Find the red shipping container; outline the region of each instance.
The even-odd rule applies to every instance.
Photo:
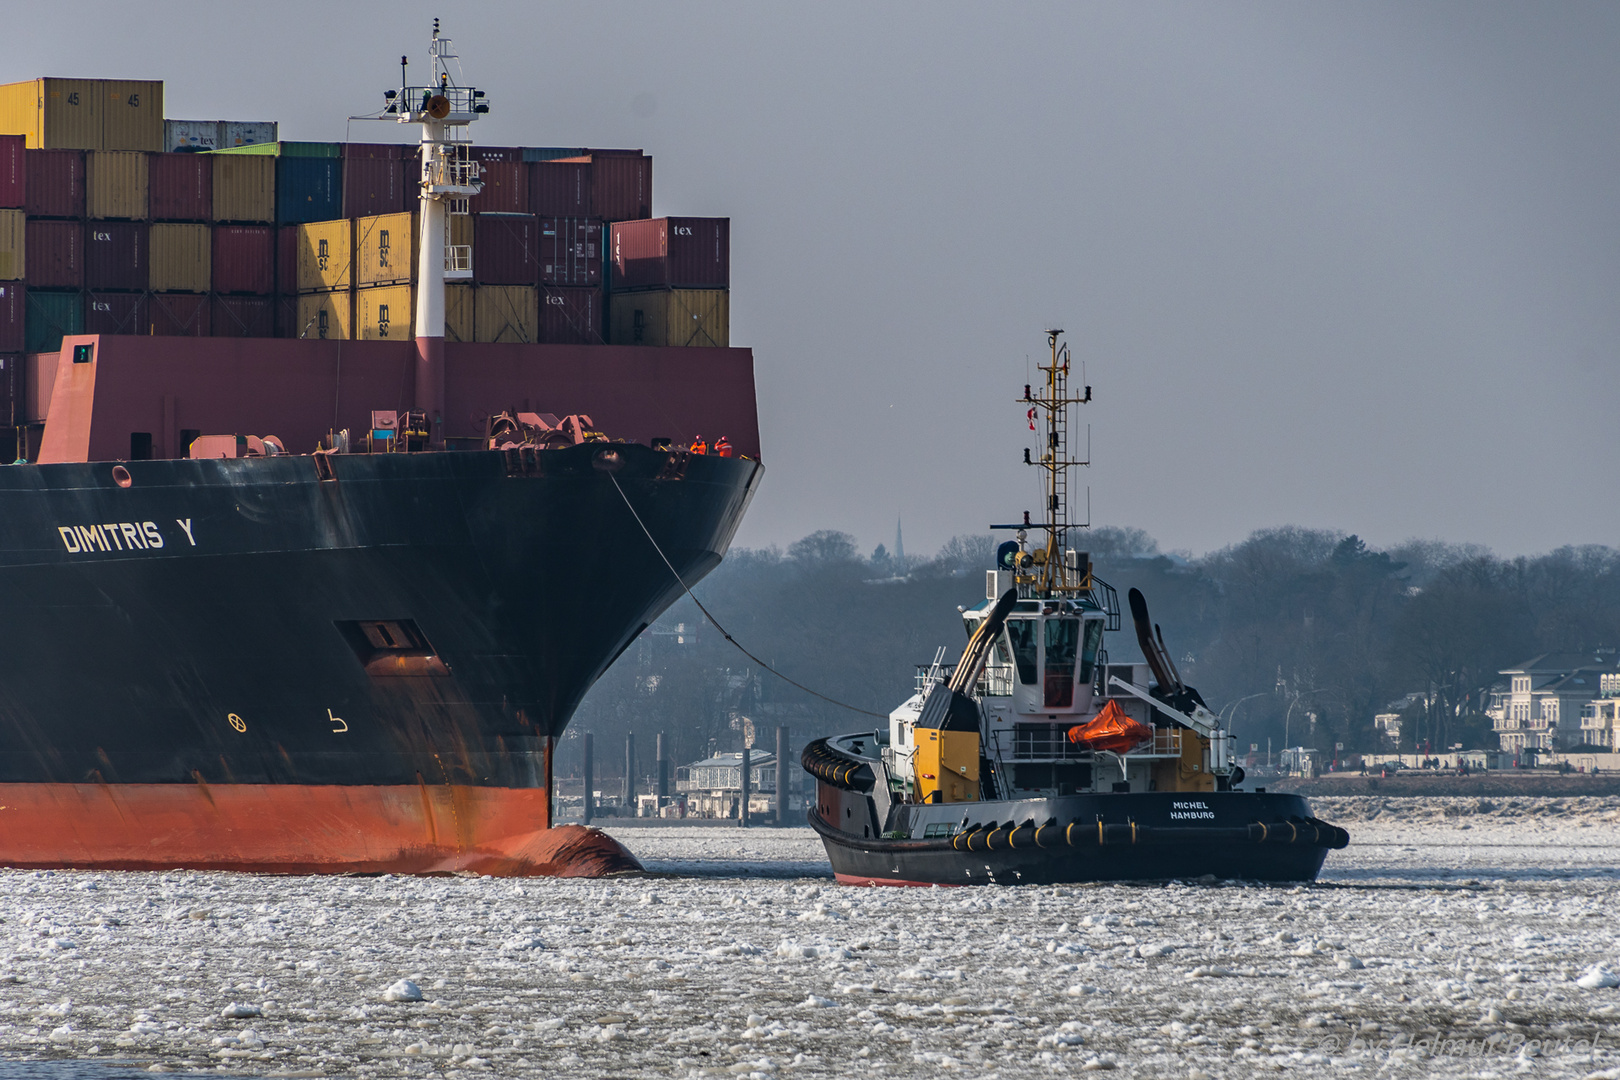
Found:
[[[603,344],[602,328],[603,292],[602,288],[560,287],[541,285],[537,342],[551,344]]]
[[[149,279],[149,225],[144,222],[98,221],[85,224],[84,280],[86,289],[146,292]]]
[[[529,211],[541,216],[590,218],[595,216],[592,207],[592,164],[588,161],[546,161],[528,163]]]
[[[342,147],[342,155],[345,161],[356,160],[389,160],[398,161],[410,157],[414,158],[419,150],[419,143],[387,143],[383,144],[345,143]]]
[[[154,153],[149,155],[149,196],[150,216],[155,221],[184,222],[205,222],[210,220],[213,200],[213,160],[206,155],[187,153]]]
[[[13,209],[25,207],[27,169],[25,147],[25,137],[20,135],[0,135],[0,208]]]
[[[216,225],[212,234],[212,279],[214,292],[225,294],[247,294],[268,295],[274,293],[276,281],[276,228],[272,226]],[[218,327],[220,321],[216,318],[213,323]]]
[[[414,214],[419,212],[421,175],[420,152],[419,147],[411,146],[403,148],[407,151],[402,155],[403,169],[403,210]]]
[[[22,204],[30,217],[84,217],[84,151],[24,151],[28,180],[23,182],[29,187]]]
[[[147,294],[122,292],[86,292],[84,303],[84,333],[114,335],[148,335],[151,330],[148,314]]]
[[[396,154],[392,158],[352,157],[345,160],[343,174],[343,215],[352,218],[401,212],[406,209],[405,181],[407,164]]]
[[[637,288],[729,288],[729,218],[658,218],[648,220],[617,222],[612,225],[610,256],[612,264],[612,285],[615,290]]]
[[[277,233],[276,272],[276,293],[290,296],[298,293],[298,243],[299,225],[280,226]]]
[[[633,220],[650,218],[652,205],[652,158],[632,153],[605,153],[594,150],[590,158],[592,185],[592,201],[594,216],[609,221]]]
[[[476,283],[482,284],[533,285],[538,282],[539,264],[538,218],[531,214],[485,214],[474,215],[473,269]]]
[[[474,213],[528,213],[529,207],[526,164],[519,162],[494,161],[482,163],[480,179],[483,186],[481,193],[470,198],[469,209]]]
[[[29,149],[25,151],[26,163],[25,209],[29,217],[58,218],[84,218],[86,205],[86,171],[84,151]]]
[[[210,321],[213,337],[275,337],[275,298],[268,296],[213,296],[210,307]]]
[[[83,269],[84,239],[82,222],[76,221],[28,220],[26,224],[26,267],[28,284],[38,288],[82,288],[84,280]]]
[[[181,293],[152,293],[150,297],[149,311],[152,334],[160,336],[183,336],[204,337],[211,336],[210,323],[211,306],[209,297],[203,294]]]
[[[21,282],[0,282],[0,353],[24,352],[25,347],[24,324],[26,307],[25,300],[25,285]]]
[[[539,281],[544,284],[571,286],[595,286],[601,283],[603,258],[601,222],[592,219],[540,217],[538,221],[540,250],[539,259]]]

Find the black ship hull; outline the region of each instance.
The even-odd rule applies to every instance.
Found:
[[[808,822],[821,836],[837,880],[850,885],[901,885],[1054,884],[1109,881],[1230,880],[1304,882],[1316,879],[1328,851],[1349,842],[1344,831],[1310,817],[1307,800],[1297,795],[1241,792],[1185,793],[1101,793],[1028,800],[894,807],[880,836],[870,796],[822,783]]]
[[[547,753],[586,691],[624,648],[679,595],[681,588],[625,504],[627,498],[680,575],[692,583],[720,562],[762,472],[756,461],[670,454],[624,443],[544,451],[309,456],[17,466],[0,473],[0,804],[0,862],[12,865],[226,865],[244,869],[462,869],[456,853],[482,851],[483,866],[532,860],[534,840],[511,837],[548,826]]]

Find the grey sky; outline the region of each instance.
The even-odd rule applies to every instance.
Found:
[[[1093,384],[1091,498],[1094,521],[1144,527],[1168,547],[1204,551],[1282,523],[1353,530],[1375,544],[1417,536],[1481,542],[1507,553],[1620,539],[1620,500],[1613,496],[1620,207],[1616,207],[1619,8],[1607,5],[1455,4],[570,4],[486,3],[74,4],[8,5],[4,80],[60,75],[164,78],[169,117],[280,120],[284,138],[394,140],[395,129],[343,120],[375,106],[406,51],[419,65],[435,13],[495,109],[475,134],[485,144],[642,146],[655,156],[654,213],[733,217],[733,342],[755,348],[767,478],[738,542],[785,544],[818,527],[849,530],[867,547],[891,540],[900,513],[911,551],[1039,507],[1018,394],[1047,324],[1063,325]]]

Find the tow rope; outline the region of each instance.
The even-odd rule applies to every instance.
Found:
[[[866,716],[887,720],[887,714],[875,712],[847,704],[806,686],[779,671],[753,654],[732,636],[715,618],[695,595],[675,568],[652,535],[612,473],[607,474],[637,523],[666,566],[703,615],[722,635],[725,639],[756,664],[785,682],[815,697],[835,706]]]

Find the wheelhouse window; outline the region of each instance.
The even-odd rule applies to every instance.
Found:
[[[1020,684],[1033,685],[1037,680],[1038,652],[1037,619],[1009,619],[1006,623],[1007,633]]]
[[[1050,708],[1067,708],[1073,705],[1076,663],[1081,639],[1082,620],[1075,618],[1050,618],[1045,621],[1045,649],[1044,704]]]
[[[1084,634],[1084,645],[1081,656],[1081,665],[1079,680],[1080,684],[1089,684],[1094,680],[1096,660],[1101,646],[1104,623],[1103,619],[1093,619],[1085,621]]]

